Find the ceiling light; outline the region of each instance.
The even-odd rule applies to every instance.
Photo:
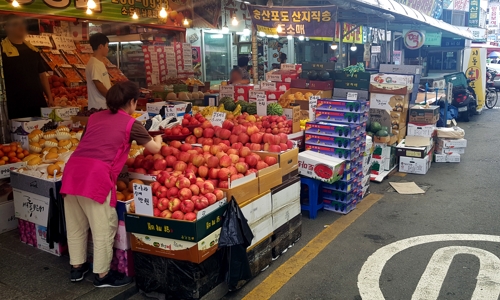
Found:
[[[300,36],[297,38],[301,41],[304,41],[304,36]]]
[[[357,49],[357,48],[356,44],[353,43],[350,48],[351,51],[356,51]]]
[[[287,39],[290,40],[294,39],[293,38],[293,36],[291,35],[287,35]]]
[[[257,33],[259,34],[258,35],[261,37],[265,37],[267,35],[263,32],[261,31]]]
[[[237,26],[239,23],[236,17],[237,16],[233,16],[231,23],[233,26]]]
[[[12,6],[17,8],[17,7],[21,6],[20,5],[17,0],[15,0],[12,2]]]
[[[97,6],[95,1],[93,0],[88,0],[87,3],[87,7],[91,9],[95,9],[96,7]]]
[[[222,32],[224,33],[228,33],[229,31],[229,27],[228,29],[227,25],[226,25],[222,27]]]
[[[333,43],[332,43],[330,47],[332,50],[336,50],[338,47],[338,45]]]
[[[276,39],[280,38],[279,37],[279,35],[273,35],[272,37]]]
[[[87,8],[86,13],[86,14],[91,15],[93,13],[91,9],[89,8]]]
[[[132,16],[133,19],[136,20],[139,18],[136,12],[134,12]]]
[[[166,18],[167,16],[167,12],[165,8],[165,7],[162,6],[162,7],[159,14],[161,18]]]
[[[183,25],[188,26],[189,24],[189,22],[186,17],[183,22]]]

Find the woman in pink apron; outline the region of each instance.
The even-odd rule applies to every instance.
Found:
[[[130,283],[131,279],[109,269],[113,254],[113,247],[118,221],[115,207],[117,199],[115,186],[117,178],[125,163],[133,140],[142,145],[153,154],[160,151],[162,141],[161,136],[151,138],[145,128],[129,114],[135,112],[139,90],[134,83],[129,81],[115,84],[108,92],[106,98],[107,110],[93,114],[90,118],[82,138],[76,150],[72,155],[65,167],[62,183],[61,193],[65,195],[65,212],[71,269],[70,280],[76,282],[83,280],[84,276],[89,270],[89,265],[87,261],[87,241],[90,227],[94,246],[93,272],[96,273],[93,284],[97,287],[118,287]]]

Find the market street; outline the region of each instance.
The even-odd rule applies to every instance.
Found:
[[[498,186],[498,169],[499,161],[497,150],[500,146],[500,138],[495,133],[500,124],[497,110],[487,110],[470,122],[459,124],[465,131],[469,144],[460,164],[433,164],[426,176],[408,175],[403,177],[393,176],[379,184],[369,186],[372,193],[384,195],[340,234],[282,286],[273,284],[286,274],[273,273],[281,263],[287,264],[298,251],[328,224],[339,219],[338,215],[326,211],[320,213],[317,220],[310,220],[303,216],[303,234],[301,240],[269,268],[238,292],[228,295],[227,299],[361,299],[360,288],[366,289],[370,282],[367,278],[358,277],[363,266],[369,257],[384,246],[409,238],[441,234],[435,241],[414,246],[403,241],[402,251],[390,258],[385,265],[379,261],[385,252],[375,258],[364,267],[365,275],[380,276],[380,287],[376,284],[386,299],[424,299],[435,299],[438,294],[440,299],[471,299],[475,290],[480,264],[488,264],[498,273],[500,252],[497,201],[500,190]],[[389,185],[389,181],[414,181],[427,192],[423,195],[399,195]],[[498,299],[499,281],[493,275],[485,285],[486,298],[474,293],[474,299]],[[448,255],[448,261],[438,260],[437,264],[442,273],[435,272],[430,276],[422,276],[433,256]],[[376,263],[384,266],[381,275],[374,272]],[[373,293],[362,299],[380,299]],[[482,267],[481,275],[488,274],[488,267]],[[475,235],[490,235],[485,241]],[[315,241],[307,247],[315,247],[319,244]],[[453,260],[447,272],[449,259]],[[446,236],[450,234],[459,234],[462,236]],[[339,218],[350,218],[348,214]],[[320,236],[329,237],[323,232]],[[453,239],[471,239],[460,241]],[[442,251],[452,252],[447,254]]]

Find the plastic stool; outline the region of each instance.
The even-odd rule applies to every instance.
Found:
[[[309,219],[316,219],[318,210],[323,209],[324,205],[322,200],[319,197],[319,190],[321,183],[320,181],[305,177],[301,177],[301,185],[308,185],[308,204],[302,204],[301,200],[301,210],[309,211]]]

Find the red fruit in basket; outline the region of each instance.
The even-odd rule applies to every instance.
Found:
[[[133,168],[134,162],[135,162],[135,158],[129,158],[127,159],[125,164],[128,166],[126,167]]]
[[[182,143],[179,141],[175,140],[170,142],[170,146],[178,149],[181,147]]]
[[[186,213],[194,211],[195,207],[194,202],[189,199],[185,199],[187,200],[182,201],[180,208],[182,212]]]
[[[268,164],[269,166],[273,165],[277,163],[277,159],[276,158],[271,156],[268,156],[264,158],[264,162]]]
[[[251,144],[250,145],[250,149],[253,151],[260,151],[262,148],[261,144],[253,143]]]
[[[249,135],[245,133],[240,133],[238,136],[238,140],[243,144],[249,143],[248,142],[250,139]]]
[[[216,154],[221,152],[221,147],[218,145],[213,145],[211,146],[210,147],[210,152],[212,155],[216,155]]]
[[[229,154],[229,156],[233,164],[236,164],[239,160],[239,156],[235,154]]]
[[[205,145],[207,145],[212,146],[214,143],[212,138],[205,138],[202,144]]]
[[[217,202],[218,201],[223,199],[224,197],[223,191],[222,191],[219,189],[214,189],[214,192],[213,192],[216,197]]]
[[[169,211],[169,210],[165,210],[161,212],[160,217],[167,219],[170,219],[172,216],[172,212]]]
[[[166,157],[172,154],[172,152],[171,147],[167,146],[168,145],[163,145],[161,148],[160,153],[165,157]]]
[[[227,168],[229,170],[230,174],[231,175],[238,174],[238,172],[236,168],[234,168],[236,167],[232,165]]]
[[[252,143],[260,144],[262,143],[263,135],[262,133],[258,132],[259,133],[255,133],[250,136],[250,139]]]
[[[190,189],[189,187],[190,191],[191,189],[192,195],[199,195],[200,191],[200,190],[199,186],[195,184],[191,184]]]
[[[189,188],[191,184],[190,180],[188,178],[182,177],[183,178],[179,178],[176,183],[176,187],[180,189],[185,188]]]
[[[179,220],[183,220],[184,218],[184,213],[182,211],[178,210],[173,213],[171,218],[174,219]]]
[[[158,201],[158,207],[157,207],[160,211],[164,211],[168,209],[169,205],[169,200],[166,198],[160,198]]]
[[[199,167],[205,163],[205,159],[204,159],[203,155],[199,154],[195,155],[194,155],[192,159],[192,162],[194,166]]]
[[[284,133],[279,133],[278,135],[280,139],[280,143],[286,143],[288,140],[288,136]]]
[[[220,183],[219,181],[218,187],[221,188],[227,189],[229,188],[229,184],[228,181],[221,181]]]
[[[227,180],[228,180],[228,177],[230,174],[229,170],[227,168],[223,168],[219,170],[218,175],[218,179],[222,181]]]
[[[239,162],[235,164],[235,167],[238,173],[245,174],[248,169],[248,164],[244,162]]]
[[[280,146],[278,145],[270,145],[269,148],[269,150],[267,151],[271,152],[278,153],[282,151]]]
[[[180,200],[184,200],[191,199],[192,195],[190,188],[181,188],[179,192],[179,196]]]
[[[195,221],[197,217],[195,213],[193,212],[189,212],[185,214],[183,220],[190,221]]]
[[[204,182],[203,189],[202,187],[201,192],[202,194],[211,193],[214,191],[214,185],[210,182],[206,182],[208,181]]]
[[[203,131],[203,137],[206,138],[213,138],[215,133],[214,129],[212,128],[205,128]]]
[[[220,169],[218,168],[210,168],[208,173],[208,177],[212,179],[217,179],[218,177],[218,173]]]
[[[153,213],[155,217],[159,217],[161,213],[161,212],[158,208],[154,208],[154,209]]]
[[[151,182],[151,187],[153,195],[157,193],[156,192],[161,185],[160,182],[156,181],[152,183]]]
[[[153,207],[156,208],[158,207],[158,201],[159,201],[157,197],[155,196],[153,196]]]
[[[190,134],[190,132],[189,128],[185,127],[181,129],[181,135],[186,135]]]
[[[198,169],[198,175],[203,178],[207,178],[208,176],[208,169],[209,171],[208,167],[204,166],[200,166]]]
[[[175,176],[169,176],[164,182],[165,187],[169,188],[169,189],[175,186],[175,185],[177,181],[177,177]]]
[[[172,212],[179,211],[181,202],[181,200],[177,198],[173,198],[169,203],[169,210]]]
[[[185,140],[186,143],[189,144],[196,144],[197,142],[197,138],[193,135],[189,135]]]
[[[177,158],[175,156],[171,155],[170,155],[166,157],[166,160],[165,158],[168,167],[173,167],[177,161]]]
[[[246,147],[242,147],[239,152],[240,157],[246,157],[252,153],[250,149],[251,148]]]
[[[181,128],[175,127],[173,129],[172,127],[171,134],[174,136],[181,135]]]
[[[209,203],[207,198],[203,196],[200,197],[194,201],[196,211],[197,210],[201,210],[207,207],[208,207]]]
[[[280,143],[279,145],[281,149],[281,151],[285,151],[289,148],[288,147],[286,143]]]
[[[148,172],[143,168],[138,168],[134,169],[134,172],[140,174],[144,174],[145,176]]]
[[[161,171],[166,169],[167,165],[167,161],[164,159],[158,159],[154,161],[154,169],[157,170]]]
[[[258,161],[260,162],[257,162],[256,169],[259,170],[269,167],[270,166],[266,163],[262,161]]]
[[[234,127],[234,125],[232,121],[226,120],[225,120],[222,125],[222,128],[229,130],[232,130]]]
[[[181,124],[184,126],[188,126],[190,123],[189,119],[185,116],[182,121]]]
[[[208,193],[204,195],[207,199],[209,204],[210,205],[214,204],[217,200],[216,195],[212,193]]]
[[[287,144],[287,148],[290,149],[292,149],[294,145],[292,141],[290,140],[288,140],[286,144]]]
[[[177,171],[183,172],[187,168],[187,164],[183,161],[177,161],[174,165],[174,170]],[[189,160],[189,157],[188,158]]]
[[[181,150],[179,151],[183,151],[186,152],[192,149],[192,148],[191,144],[185,143],[181,145],[179,149]]]
[[[192,118],[189,123],[190,126],[195,126],[200,125],[200,123],[197,119],[193,118]]]
[[[193,131],[193,135],[197,137],[198,138],[202,137],[203,133],[203,129],[200,127],[196,127]]]
[[[251,155],[248,155],[245,159],[245,163],[250,167],[254,167],[256,166],[258,161],[255,156]]]
[[[231,145],[233,146],[230,146],[234,149],[239,150],[243,147],[243,144],[238,142]]]
[[[224,155],[220,158],[219,163],[219,165],[222,167],[226,168],[232,165],[233,162],[232,161],[230,157],[226,155]]]
[[[157,191],[156,194],[157,197],[160,198],[166,198],[168,195],[168,189],[166,187],[162,186],[160,186]]]
[[[174,187],[168,189],[167,196],[170,198],[174,198],[178,197],[179,191],[179,189],[178,188],[174,186]]]
[[[220,138],[224,140],[230,139],[229,138],[231,135],[231,131],[227,129],[221,129],[219,135]]]
[[[210,168],[215,168],[219,166],[219,160],[216,156],[212,156],[207,159],[207,166]]]
[[[202,121],[201,127],[204,129],[212,128],[213,127],[211,122],[207,120],[203,122]]]
[[[138,168],[142,167],[142,163],[144,159],[144,156],[142,155],[138,155],[135,159],[134,164],[134,168]]]
[[[187,178],[190,182],[192,184],[196,183],[196,176],[194,172],[190,172],[185,174],[185,178]]]

